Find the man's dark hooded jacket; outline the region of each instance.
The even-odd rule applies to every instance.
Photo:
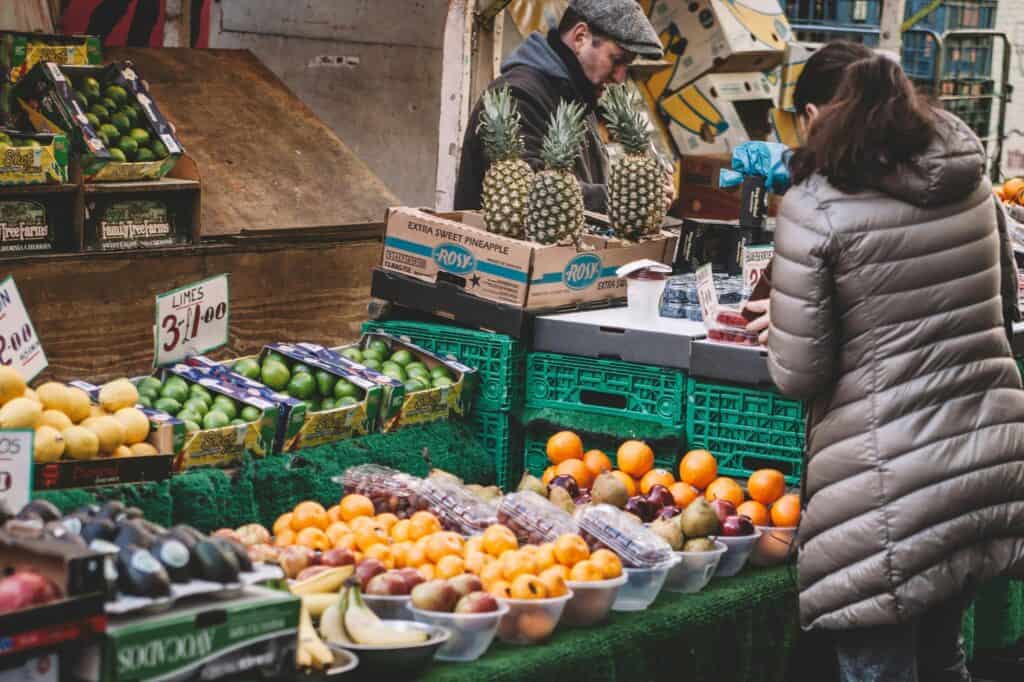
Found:
[[[543,168],[540,153],[542,140],[547,130],[549,118],[561,100],[582,102],[587,108],[587,132],[585,148],[576,160],[575,173],[581,184],[585,207],[589,210],[604,213],[607,207],[607,155],[598,133],[598,123],[596,111],[596,89],[585,77],[575,54],[563,43],[557,30],[551,30],[546,37],[539,33],[532,34],[510,56],[502,66],[502,76],[491,83],[490,89],[508,86],[517,103],[521,118],[525,149],[524,159],[537,171]],[[464,140],[453,208],[461,210],[480,209],[482,184],[488,165],[481,138],[477,133],[481,105],[479,101],[471,114]]]

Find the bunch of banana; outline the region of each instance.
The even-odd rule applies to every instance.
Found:
[[[322,640],[313,624],[312,618],[320,616],[330,604],[336,603],[339,597],[338,590],[353,574],[354,570],[352,566],[343,566],[328,569],[313,576],[292,584],[289,589],[293,594],[302,598],[296,656],[296,665],[301,668],[328,669],[334,662],[334,655]]]
[[[329,642],[340,644],[351,643],[367,645],[400,647],[420,644],[427,640],[427,633],[420,631],[407,631],[396,629],[392,623],[382,620],[364,604],[358,580],[350,578],[345,584],[336,602],[328,607],[321,615],[320,628],[320,635]]]

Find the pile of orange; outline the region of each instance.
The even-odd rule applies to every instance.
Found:
[[[613,465],[612,461],[603,451],[594,449],[584,452],[583,442],[578,435],[571,431],[562,431],[550,437],[546,445],[546,453],[551,464],[544,472],[541,480],[546,485],[557,476],[566,475],[572,476],[580,488],[589,488],[601,473],[610,472],[621,480],[631,495],[648,492],[651,486],[659,482],[667,487],[676,481],[669,471],[654,468],[654,452],[645,442],[634,440],[624,442],[616,452],[617,470]]]
[[[1004,202],[1020,205],[1024,205],[1024,178],[1016,177],[1008,180],[1001,185],[994,186],[993,189],[997,197]]]

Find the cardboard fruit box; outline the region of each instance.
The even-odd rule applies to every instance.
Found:
[[[12,94],[14,84],[30,71],[37,63],[47,61],[62,65],[100,65],[102,61],[102,50],[100,36],[76,35],[71,36],[11,31],[0,31],[0,119],[9,118],[15,109]]]
[[[8,129],[0,128],[0,186],[67,183],[69,178],[69,151],[68,140],[63,134],[41,133],[24,133]]]
[[[382,269],[430,283],[446,282],[456,284],[468,294],[482,299],[531,311],[562,308],[595,302],[626,298],[626,283],[614,274],[618,267],[635,260],[649,259],[668,264],[672,262],[677,242],[676,235],[664,232],[638,243],[585,234],[579,249],[574,246],[546,245],[504,237],[486,231],[481,214],[471,212],[437,213],[426,209],[399,207],[388,210]]]
[[[14,96],[29,125],[36,130],[68,134],[74,151],[80,156],[85,180],[91,182],[149,180],[159,179],[170,171],[184,152],[183,146],[130,62],[124,61],[102,67],[88,66],[59,66],[51,61],[37,64],[15,87]],[[124,105],[137,108],[141,115],[129,127],[142,129],[149,133],[151,139],[162,143],[166,156],[144,161],[118,161],[87,116],[96,104],[75,88],[88,78],[93,78],[102,83],[123,89],[127,98]]]
[[[741,186],[726,188],[720,187],[720,170],[731,169],[731,154],[709,154],[705,155],[685,155],[681,157],[682,179],[679,198],[675,211],[679,217],[718,221],[737,221],[744,226],[763,224],[765,216],[772,217],[776,215],[781,199],[779,195],[764,192],[762,183],[760,196],[751,196],[750,188]],[[766,204],[767,213],[763,212]]]

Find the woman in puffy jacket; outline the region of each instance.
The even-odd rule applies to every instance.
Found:
[[[782,201],[776,227],[768,342],[770,372],[785,395],[809,401],[803,516],[798,535],[800,610],[803,627],[833,632],[842,680],[861,682],[969,680],[959,639],[963,612],[976,585],[991,577],[1024,569],[1024,393],[1006,333],[1007,314],[1016,304],[1016,278],[1009,246],[985,171],[984,148],[967,125],[917,95],[899,65],[885,57],[868,55],[845,66],[835,98],[811,114],[805,143],[791,163],[794,184]]]

